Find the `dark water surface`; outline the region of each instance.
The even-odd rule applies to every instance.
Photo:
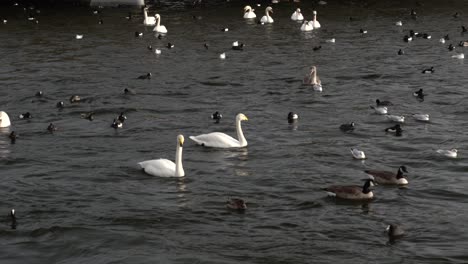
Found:
[[[410,7],[388,4],[384,6],[335,4],[322,6],[302,3],[301,8],[307,19],[315,8],[323,28],[309,33],[300,32],[300,25],[288,19],[296,6],[286,3],[273,6],[275,23],[263,26],[244,20],[240,3],[188,10],[167,8],[158,10],[169,33],[160,41],[152,32],[152,28],[141,25],[141,17],[126,21],[127,9],[102,9],[103,26],[89,9],[41,9],[39,24],[29,23],[22,9],[2,8],[0,15],[9,21],[0,25],[0,108],[11,116],[12,127],[0,129],[0,221],[0,263],[468,263],[468,221],[467,102],[467,68],[464,61],[451,58],[452,54],[464,52],[462,47],[451,53],[446,47],[468,38],[459,32],[468,12],[466,4],[438,6],[418,6],[418,20],[409,18]],[[405,164],[409,171],[407,188],[375,186],[375,200],[369,203],[342,203],[329,198],[320,188],[333,184],[362,184],[365,169],[395,170]],[[217,130],[235,136],[234,117],[240,111],[250,118],[242,126],[250,146],[239,150],[212,150],[196,146],[187,137]],[[186,136],[183,158],[186,177],[175,179],[151,177],[136,168],[136,162],[160,157],[174,159],[176,136],[180,133]],[[382,131],[392,124],[368,108],[378,98],[392,101],[391,113],[405,115],[404,134],[399,138]],[[300,83],[311,65],[317,65],[324,91],[318,93]],[[401,224],[408,235],[390,244],[383,230],[390,223]],[[231,197],[245,198],[249,208],[244,214],[226,210],[225,201]],[[432,34],[432,40],[418,39],[409,44],[401,41],[409,29]],[[437,148],[459,148],[459,158],[449,159],[436,155]],[[114,130],[109,124],[123,110],[128,118],[122,129]],[[350,146],[365,150],[368,160],[353,160],[349,150]],[[8,213],[12,207],[17,210],[18,228],[11,231]],[[354,133],[341,133],[339,124],[356,121]],[[431,123],[416,122],[411,113],[429,113]],[[421,87],[428,95],[423,103],[415,100],[411,94]],[[286,118],[289,111],[300,113],[297,125],[288,125]],[[237,40],[246,44],[244,51],[231,51],[231,43]],[[214,124],[209,117],[216,110],[224,115],[220,124]],[[67,99],[75,93],[87,100],[71,105]],[[80,113],[96,112],[95,121],[80,119]],[[8,134],[15,130],[20,136],[15,144],[10,144]],[[159,57],[146,49],[149,44],[163,50]],[[136,80],[137,75],[153,72],[152,80]],[[17,116],[29,110],[33,119],[21,121]],[[59,128],[54,134],[45,130],[51,121]],[[445,45],[437,41],[446,33],[452,38]],[[422,69],[435,66],[435,74],[421,74]],[[136,95],[123,95],[124,87],[136,90]],[[67,106],[61,111],[54,106],[60,100]],[[134,38],[134,31],[144,31],[143,38]],[[255,7],[258,18],[263,15],[263,8]],[[395,55],[400,47],[407,53],[402,56]],[[403,28],[393,25],[397,20],[403,20]],[[165,49],[167,42],[175,44],[175,49]],[[360,27],[369,30],[367,35],[359,34]],[[221,52],[227,52],[226,60],[218,59]],[[82,40],[75,40],[75,34],[85,34]],[[336,44],[325,43],[329,38],[336,38]],[[33,96],[41,89],[45,97]],[[451,16],[458,11],[462,16],[456,19]],[[192,15],[202,16],[202,20],[193,20]],[[317,45],[323,45],[319,51],[311,51]]]

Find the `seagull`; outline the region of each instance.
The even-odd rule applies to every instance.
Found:
[[[352,154],[355,159],[366,159],[365,153],[362,151],[357,149],[351,148],[350,150]]]

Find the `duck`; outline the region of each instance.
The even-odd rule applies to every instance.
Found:
[[[403,237],[405,234],[404,230],[399,226],[397,225],[391,224],[386,227],[386,232],[390,240],[395,240],[395,239]]]
[[[136,78],[139,79],[151,79],[152,73],[148,73],[144,75],[140,75],[139,77]]]
[[[384,131],[386,132],[395,133],[395,136],[402,136],[402,131],[403,131],[400,125],[401,124],[397,124],[391,127],[386,128]]]
[[[265,16],[262,17],[260,21],[262,23],[274,23],[274,22],[273,18],[269,15],[270,12],[273,13],[272,7],[268,6],[265,10]]]
[[[321,49],[323,47],[321,45],[313,47],[313,51],[317,51]]]
[[[338,185],[332,186],[322,189],[327,191],[328,195],[334,197],[342,199],[351,200],[368,200],[374,197],[373,193],[370,188],[370,187],[374,186],[374,181],[371,179],[366,179],[363,186],[351,185],[344,185],[342,186]]]
[[[413,9],[411,9],[410,15],[413,19],[417,19],[417,15],[415,10]]]
[[[29,112],[25,112],[27,113],[20,114],[19,117],[21,119],[28,119],[32,118],[32,114]]]
[[[307,32],[308,31],[312,31],[313,29],[312,21],[310,21],[304,20],[301,26],[300,30],[303,31]]]
[[[86,113],[82,113],[81,116],[82,119],[86,119],[90,121],[93,121],[94,119],[94,117],[95,113],[93,112],[88,112]]]
[[[374,109],[375,113],[382,115],[386,115],[388,112],[388,108],[384,106],[379,106],[373,107],[375,106],[370,106],[371,109]]]
[[[208,43],[204,43],[204,46],[207,51],[209,48],[209,44]]]
[[[361,28],[360,31],[361,34],[367,34],[368,31]]]
[[[432,67],[422,70],[422,72],[423,74],[434,73],[434,67]]]
[[[241,50],[242,52],[244,45],[243,43],[240,43],[240,45],[238,41],[236,41],[232,43],[232,49],[235,50]]]
[[[380,99],[376,99],[376,106],[393,106],[393,103],[389,101],[380,101]]]
[[[243,18],[245,19],[249,19],[256,18],[256,14],[254,12],[255,10],[251,8],[252,7],[248,5],[244,7],[244,14]]]
[[[56,103],[56,107],[60,109],[63,109],[64,107],[64,102],[62,101],[60,101]]]
[[[162,53],[161,49],[155,49],[154,52],[156,55],[160,55]]]
[[[456,149],[449,149],[451,150],[443,149],[440,149],[436,150],[436,152],[444,156],[451,158],[457,158],[457,156],[458,150]]]
[[[134,32],[135,37],[143,37],[143,33],[141,32],[136,31],[135,34]]]
[[[320,79],[317,76],[317,68],[316,66],[312,66],[309,75],[308,75],[304,78],[303,83],[306,85],[312,85],[314,91],[322,92],[322,87]]]
[[[69,99],[70,103],[76,103],[81,102],[81,97],[77,95],[72,95]]]
[[[37,92],[36,92],[35,96],[38,97],[42,97],[44,95],[43,91],[39,91]]]
[[[52,133],[57,130],[57,127],[52,123],[50,123],[47,128],[47,130],[51,133]]]
[[[402,24],[403,26],[402,21],[399,21],[395,22],[395,25],[398,26],[402,26]]]
[[[167,43],[166,47],[169,49],[171,49],[175,47],[175,45],[169,42],[170,43]]]
[[[17,222],[15,213],[15,209],[12,209],[10,213],[11,221],[11,229],[16,229],[17,227]]]
[[[122,123],[124,123],[124,122],[127,118],[124,113],[125,112],[121,112],[117,119]]]
[[[412,115],[415,120],[420,121],[426,122],[430,121],[430,119],[429,114],[414,114]]]
[[[112,125],[111,123],[111,127],[115,129],[120,128],[124,127],[123,126],[123,123],[118,120],[119,119],[114,119]]]
[[[164,25],[160,25],[161,18],[162,17],[158,14],[155,15],[156,21],[156,25],[153,29],[154,32],[162,33],[164,34],[168,32],[168,31]]]
[[[425,94],[424,93],[422,88],[420,89],[419,90],[414,92],[413,95],[415,97],[419,99],[424,99]]]
[[[9,127],[11,124],[10,119],[7,113],[3,111],[0,111],[0,128],[2,128]]]
[[[226,207],[229,209],[241,211],[243,211],[247,209],[247,206],[243,199],[235,198],[231,198],[233,199],[228,200],[226,204]]]
[[[422,36],[422,38],[427,39],[431,39],[431,35],[427,34],[428,33],[423,33]]]
[[[224,133],[219,132],[215,132],[207,134],[203,134],[196,136],[190,136],[189,138],[197,144],[205,147],[222,148],[238,148],[245,147],[248,145],[247,141],[244,136],[241,126],[241,121],[248,121],[248,118],[243,113],[239,113],[236,117],[236,128],[238,140]]]
[[[466,33],[468,30],[465,26],[461,26],[462,30],[462,33]]]
[[[446,40],[444,38],[440,38],[439,41],[440,43],[445,44]]]
[[[83,35],[81,34],[76,34],[75,38],[78,39],[78,40],[83,38]]]
[[[353,148],[350,149],[352,155],[354,159],[358,159],[363,160],[361,159],[366,159],[366,156],[364,152],[360,150]]]
[[[412,37],[407,35],[405,35],[403,39],[405,43],[406,42],[411,42],[412,41]]]
[[[224,32],[228,32],[229,30],[229,28],[225,27],[226,28],[221,28],[221,31]]]
[[[400,55],[404,55],[404,51],[401,49],[400,48],[397,54]]]
[[[409,181],[405,178],[404,173],[408,173],[406,166],[400,166],[398,169],[397,173],[389,172],[391,171],[369,170],[365,170],[364,172],[369,175],[371,179],[375,181],[377,184],[386,185],[407,185]]]
[[[348,124],[343,124],[339,126],[341,127],[339,127],[341,131],[346,132],[350,132],[354,130],[355,128],[355,124],[356,123],[352,122]]]
[[[219,56],[219,58],[223,60],[226,59],[226,53],[221,53]]]
[[[459,54],[453,55],[452,54],[451,58],[462,59],[464,59],[464,54],[462,53]]]
[[[301,12],[301,9],[299,8],[297,8],[293,14],[291,16],[291,20],[296,21],[300,21],[304,20],[304,18]]]
[[[314,10],[313,13],[313,17],[312,24],[315,30],[316,29],[317,29],[321,27],[320,23],[318,22],[316,16],[317,18],[317,11]]]
[[[468,41],[460,41],[459,44],[460,47],[468,47]]]
[[[327,39],[326,42],[331,43],[335,43],[336,39],[335,41],[335,38],[330,38],[332,39]]]
[[[10,136],[8,136],[11,141],[11,144],[15,144],[16,140],[18,137],[18,136],[15,131],[13,131],[8,135]]]
[[[450,51],[452,51],[456,48],[452,45],[454,44],[449,44],[448,49]]]
[[[143,9],[144,19],[143,24],[146,26],[154,26],[156,23],[156,18],[153,16],[148,16],[148,12],[147,14],[148,8],[146,7],[144,8]]]
[[[445,40],[450,40],[449,34],[447,34],[443,37],[444,39]]]
[[[212,117],[213,121],[214,119],[216,124],[220,123],[220,121],[222,118],[222,114],[221,114],[217,111],[211,115],[211,119]]]
[[[103,20],[104,19],[99,19],[98,24],[101,25],[104,23]]]
[[[138,163],[138,166],[147,174],[158,177],[184,177],[185,173],[182,162],[182,156],[184,140],[184,136],[180,134],[177,137],[175,164],[173,161],[166,159],[156,159],[143,161]]]
[[[297,113],[291,112],[289,112],[287,118],[289,124],[291,124],[297,121],[299,117]]]
[[[392,115],[386,115],[386,118],[389,120],[393,122],[397,122],[402,123],[404,122],[405,118],[404,116]]]

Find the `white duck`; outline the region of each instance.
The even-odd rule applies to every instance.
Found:
[[[9,127],[11,124],[9,117],[7,113],[3,111],[0,111],[0,128]]]
[[[386,115],[386,118],[391,121],[396,122],[403,123],[405,119],[405,117],[404,116],[390,115]]]
[[[272,7],[268,6],[265,10],[265,16],[262,17],[260,21],[262,23],[272,23],[274,22],[273,18],[269,15],[269,12],[273,13]]]
[[[313,25],[314,29],[320,28],[321,26],[319,22],[318,22],[316,18],[317,14],[317,13],[314,9],[313,14]]]
[[[153,30],[154,31],[160,33],[166,33],[168,32],[165,26],[164,25],[160,25],[161,18],[159,14],[157,14],[155,15],[156,21],[156,25]]]
[[[254,12],[255,10],[251,8],[252,7],[248,5],[244,7],[244,14],[243,18],[246,19],[256,18],[256,14]]]
[[[219,132],[215,132],[207,134],[203,134],[196,136],[190,136],[190,138],[198,144],[206,147],[223,148],[235,148],[246,147],[248,144],[243,134],[241,126],[241,121],[247,121],[248,119],[244,114],[240,113],[236,117],[236,128],[238,140],[224,133]]]
[[[301,12],[300,8],[297,8],[295,12],[291,15],[291,20],[297,21],[301,21],[305,19],[304,18]]]
[[[436,152],[447,157],[452,158],[457,158],[457,154],[458,150],[456,149],[444,150],[446,149],[438,149]]]
[[[313,29],[312,21],[304,21],[302,24],[300,29],[302,30],[300,31],[312,31]]]
[[[316,66],[313,66],[312,65],[310,74],[304,78],[304,84],[313,86],[314,91],[317,91],[322,92],[322,87],[320,79],[317,76],[317,70]]]
[[[429,114],[413,114],[413,116],[412,114],[413,118],[419,121],[430,121],[430,119]]]
[[[182,163],[182,154],[184,139],[183,135],[177,135],[177,143],[176,152],[175,163],[167,159],[157,159],[140,162],[138,164],[146,173],[154,176],[163,177],[181,177],[185,176],[185,174]]]
[[[350,150],[352,154],[355,159],[366,159],[365,153],[362,151],[357,149],[351,148]]]
[[[156,18],[152,16],[148,16],[147,12],[148,10],[148,8],[144,8],[143,10],[144,14],[144,19],[143,24],[146,26],[152,26],[156,24]]]

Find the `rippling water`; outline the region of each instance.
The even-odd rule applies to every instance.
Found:
[[[138,9],[102,9],[102,26],[89,9],[41,9],[38,25],[30,23],[21,9],[2,7],[0,13],[9,23],[0,25],[0,109],[6,111],[12,120],[12,127],[0,129],[1,199],[1,263],[464,263],[468,262],[467,196],[466,122],[467,118],[466,93],[467,68],[462,60],[451,59],[451,55],[464,51],[449,52],[446,47],[467,38],[459,33],[468,10],[465,3],[447,6],[417,5],[418,20],[409,18],[409,4],[329,4],[322,7],[302,2],[301,8],[307,19],[315,8],[323,28],[309,33],[300,32],[300,24],[288,20],[295,6],[289,2],[273,6],[275,24],[262,26],[242,19],[242,5],[234,3],[188,10],[168,7],[158,10],[169,32],[162,40],[157,39],[149,27],[140,26],[141,17],[126,21],[128,11],[138,14]],[[329,199],[320,188],[334,184],[362,184],[365,169],[395,170],[403,164],[408,167],[409,188],[375,186],[376,199],[369,203],[345,203]],[[212,150],[196,146],[187,137],[216,130],[235,135],[234,117],[240,111],[250,118],[242,126],[250,146],[239,150]],[[139,161],[161,157],[173,159],[178,133],[186,135],[183,159],[186,177],[179,179],[154,178],[141,172],[135,165]],[[407,115],[400,139],[382,131],[391,124],[368,108],[377,98],[393,101],[390,113]],[[318,94],[300,83],[311,65],[316,65],[325,90]],[[406,231],[405,237],[390,244],[383,230],[390,223],[400,224]],[[226,210],[225,201],[231,197],[242,197],[250,207],[244,214]],[[409,29],[432,34],[432,40],[418,39],[409,44],[401,41]],[[459,148],[459,159],[447,159],[436,155],[437,148]],[[122,110],[128,115],[123,129],[115,130],[109,125]],[[349,147],[357,147],[365,151],[368,159],[363,161],[352,160]],[[411,113],[429,113],[432,120],[429,124],[413,121]],[[17,210],[18,228],[11,231],[8,214],[11,207]],[[354,133],[341,133],[338,125],[353,121],[357,124]],[[411,94],[421,87],[428,95],[423,103],[415,100]],[[286,118],[289,111],[300,113],[297,125],[288,125]],[[209,117],[216,110],[224,115],[220,124],[214,124]],[[245,51],[231,51],[231,43],[237,40],[245,44]],[[71,105],[67,99],[75,93],[86,101]],[[7,136],[12,130],[20,134],[16,144],[11,144]],[[80,119],[80,113],[96,112],[94,121]],[[163,50],[159,57],[146,49],[149,44]],[[34,116],[29,121],[17,117],[28,110]],[[59,128],[54,134],[45,130],[51,121]],[[153,72],[152,80],[135,79],[146,72]],[[447,33],[452,37],[445,45],[437,40]],[[422,69],[435,66],[435,74],[421,74]],[[65,100],[66,107],[59,111],[54,104]],[[136,90],[135,95],[123,95],[124,88]],[[134,38],[134,31],[144,31],[144,38]],[[168,41],[176,45],[173,50],[164,48]],[[42,99],[34,96],[39,89],[45,93]],[[395,55],[400,47],[407,53],[402,56]],[[226,60],[218,59],[221,52],[227,52]],[[393,26],[397,20],[403,20],[403,27]],[[82,40],[75,40],[75,34],[85,34]],[[336,38],[336,44],[325,43],[329,38]],[[361,36],[359,28],[367,29],[369,33]],[[457,19],[451,17],[457,11],[463,15]],[[323,46],[318,52],[311,49],[318,45]],[[263,13],[257,6],[257,17]]]

